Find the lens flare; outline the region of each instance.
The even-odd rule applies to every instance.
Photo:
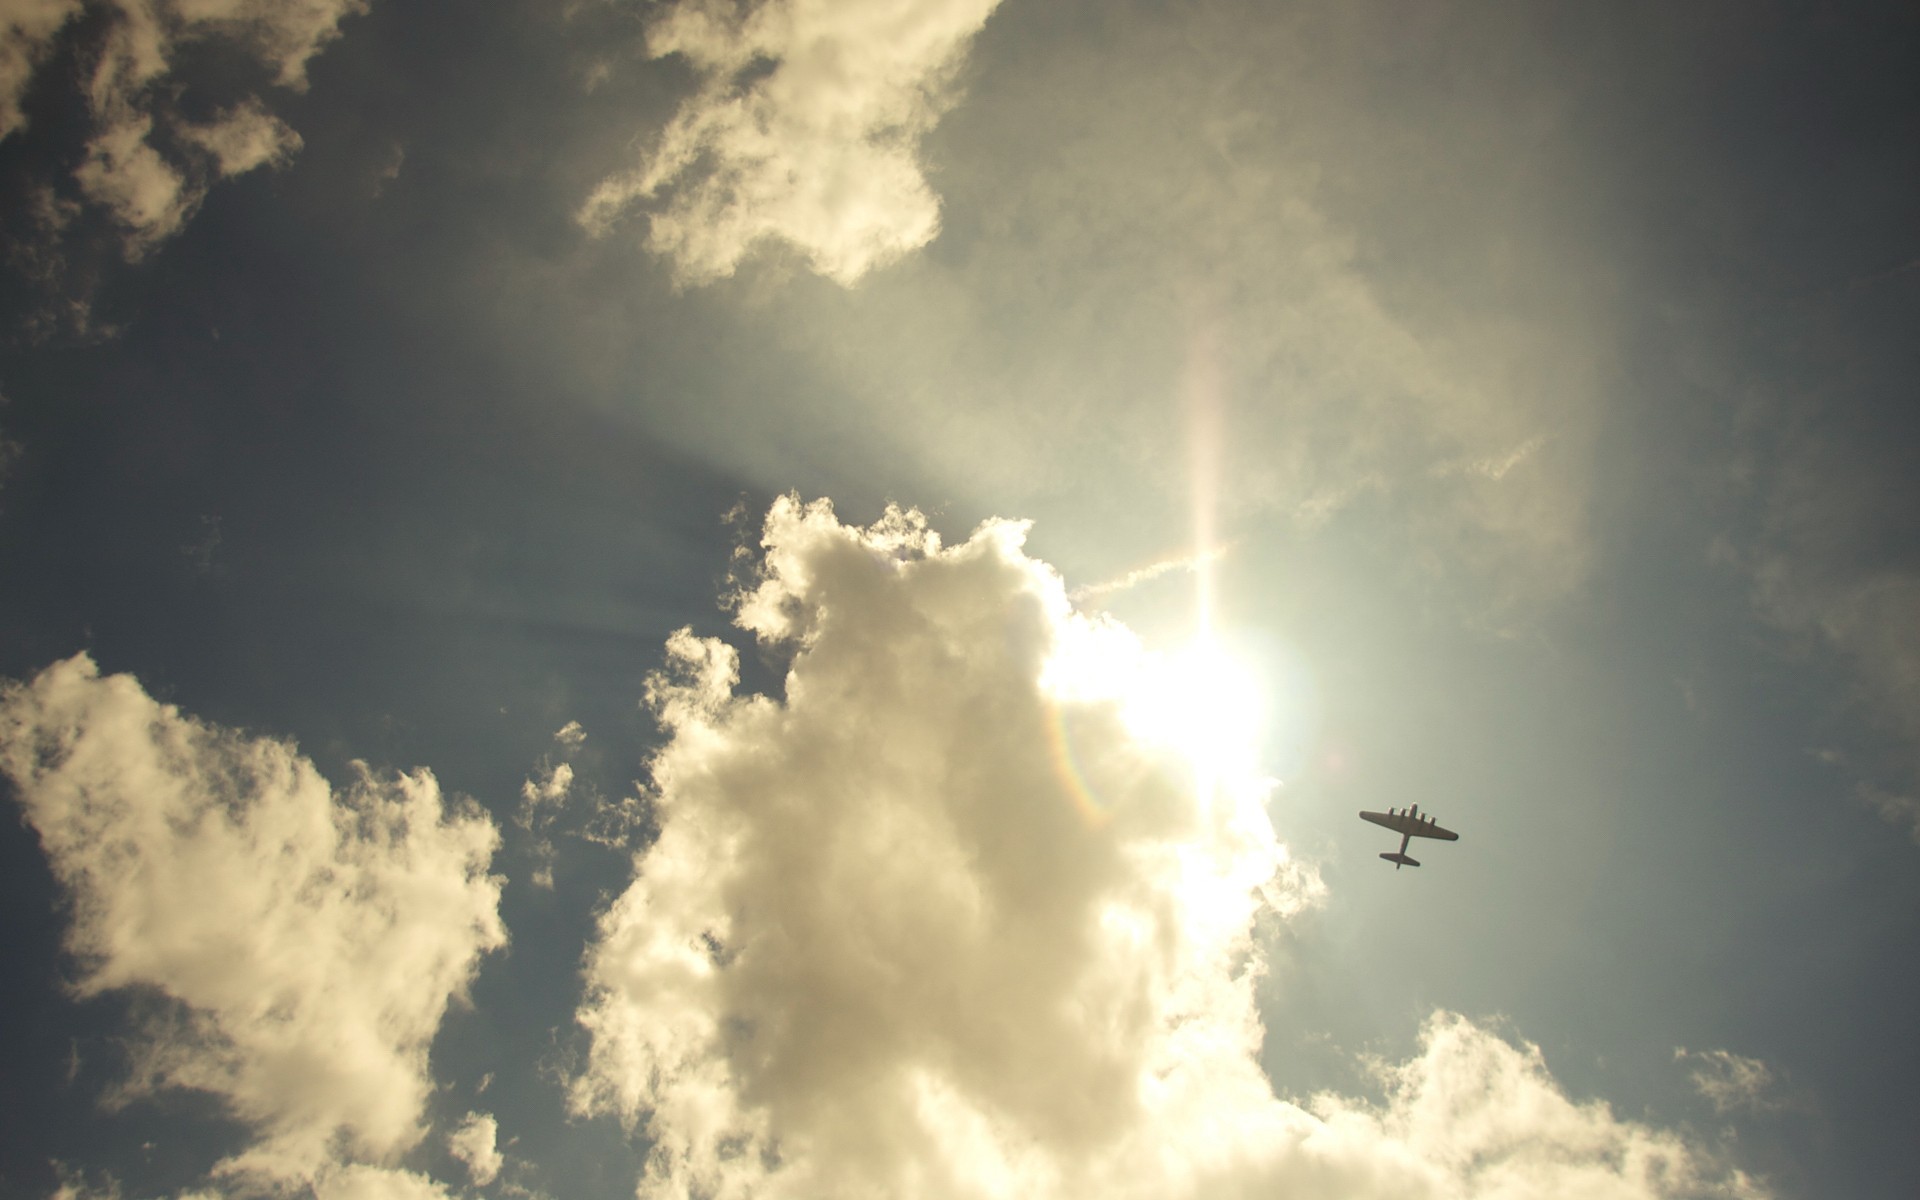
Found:
[[[1111,812],[1097,782],[1100,772],[1082,759],[1083,746],[1109,744],[1117,730],[1175,774],[1202,809],[1210,807],[1217,792],[1265,786],[1259,768],[1259,751],[1271,708],[1262,680],[1248,661],[1214,639],[1196,640],[1174,651],[1156,651],[1143,646],[1130,630],[1109,618],[1079,618],[1068,627],[1041,682],[1050,696],[1046,734],[1054,770],[1072,804],[1092,826],[1104,824]]]
[[[1083,734],[1102,714],[1083,705],[1055,701],[1048,707],[1046,731],[1048,748],[1055,774],[1065,790],[1076,811],[1089,828],[1099,829],[1111,818],[1111,808],[1091,781],[1081,761],[1077,747]]]
[[[1194,578],[1194,635],[1184,647],[1170,652],[1147,651],[1125,627],[1103,617],[1080,616],[1049,666],[1048,689],[1055,699],[1048,716],[1048,741],[1056,772],[1073,804],[1090,824],[1104,823],[1109,812],[1076,751],[1076,732],[1095,719],[1110,720],[1115,710],[1133,740],[1166,753],[1190,777],[1193,797],[1203,811],[1213,809],[1219,793],[1232,793],[1226,808],[1271,784],[1258,771],[1259,749],[1270,708],[1261,682],[1245,657],[1232,653],[1215,633],[1215,565],[1224,552],[1217,539],[1215,512],[1219,482],[1223,392],[1212,330],[1202,321],[1191,340],[1183,396],[1190,451],[1193,553],[1130,573],[1114,583],[1082,589],[1074,595],[1084,601],[1130,587],[1180,566],[1191,570]],[[1103,705],[1096,719],[1088,704]]]

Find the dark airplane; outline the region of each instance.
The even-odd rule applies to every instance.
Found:
[[[1438,826],[1431,816],[1421,816],[1417,804],[1404,811],[1389,809],[1386,814],[1362,810],[1359,814],[1365,820],[1386,827],[1402,834],[1402,841],[1398,852],[1380,854],[1381,858],[1396,864],[1396,871],[1402,866],[1417,867],[1421,864],[1404,853],[1412,837],[1423,837],[1451,841],[1458,839],[1458,834]]]

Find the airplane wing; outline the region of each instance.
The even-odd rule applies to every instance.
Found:
[[[1405,835],[1451,841],[1458,840],[1458,834],[1423,818],[1415,818],[1401,812],[1385,813],[1362,811],[1358,814],[1366,820]]]

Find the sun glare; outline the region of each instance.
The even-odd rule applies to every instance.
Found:
[[[1078,793],[1093,785],[1079,778],[1071,711],[1076,705],[1112,703],[1131,738],[1163,755],[1170,766],[1188,777],[1197,802],[1206,805],[1217,790],[1261,779],[1260,756],[1272,707],[1260,676],[1251,662],[1211,637],[1200,636],[1177,650],[1159,651],[1143,646],[1133,633],[1113,621],[1095,621],[1071,625],[1041,681],[1060,707],[1053,721],[1057,752]],[[1103,810],[1096,796],[1086,801],[1090,815]]]
[[[1122,714],[1135,735],[1174,750],[1191,765],[1201,794],[1209,793],[1220,780],[1252,774],[1265,710],[1264,696],[1254,673],[1211,638],[1202,638],[1173,653],[1153,656],[1146,662]]]

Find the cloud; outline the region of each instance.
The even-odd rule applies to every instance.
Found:
[[[1438,464],[1434,473],[1441,476],[1463,474],[1474,475],[1497,482],[1503,479],[1515,468],[1533,457],[1547,441],[1545,437],[1537,436],[1528,439],[1508,451],[1474,460]]]
[[[552,736],[562,760],[555,762],[553,755],[542,755],[524,782],[513,822],[529,836],[524,844],[530,867],[528,879],[533,886],[551,891],[555,885],[555,873],[561,858],[557,843],[563,836],[625,852],[646,818],[644,807],[628,798],[610,798],[590,782],[577,782],[575,767],[565,759],[579,753],[588,738],[579,721],[569,721]]]
[[[1846,750],[1828,749],[1826,760],[1854,774],[1857,799],[1920,839],[1920,717],[1920,572],[1909,550],[1916,530],[1914,493],[1901,462],[1888,462],[1876,444],[1813,430],[1804,412],[1772,417],[1783,426],[1777,445],[1740,460],[1737,487],[1757,494],[1759,515],[1751,527],[1715,541],[1710,558],[1749,576],[1754,611],[1763,620],[1803,645],[1833,655],[1846,671],[1849,710],[1857,725]]]
[[[1907,828],[1916,843],[1920,845],[1920,798],[1887,789],[1869,781],[1862,781],[1858,786],[1859,796],[1890,823]]]
[[[1717,1113],[1724,1114],[1738,1111],[1765,1112],[1784,1107],[1783,1103],[1774,1093],[1776,1079],[1773,1070],[1761,1060],[1718,1050],[1691,1052],[1679,1046],[1674,1053],[1674,1060],[1691,1064],[1689,1080],[1697,1092],[1709,1101]]]
[[[183,173],[167,161],[147,140],[152,128],[152,117],[130,114],[100,131],[88,144],[87,157],[74,173],[86,198],[107,209],[127,231],[127,256],[137,259],[154,244],[176,233],[201,200],[204,190],[190,185]]]
[[[1068,597],[1077,603],[1102,600],[1106,596],[1130,590],[1173,573],[1194,573],[1223,558],[1232,547],[1212,548],[1196,555],[1163,559],[1125,573],[1117,578],[1099,583],[1073,588]]]
[[[1764,1190],[1680,1138],[1564,1096],[1533,1046],[1515,1046],[1454,1015],[1434,1016],[1412,1061],[1379,1069],[1383,1100],[1320,1096],[1305,1106],[1276,1097],[1257,1063],[1263,1036],[1253,990],[1265,966],[1256,929],[1316,904],[1324,889],[1274,835],[1264,781],[1227,770],[1207,789],[1171,734],[1139,713],[1211,710],[1221,699],[1200,675],[1170,702],[1141,706],[1138,688],[1169,679],[1163,660],[1112,619],[1075,612],[1059,575],[1023,552],[1024,524],[995,520],[948,548],[916,513],[893,510],[868,529],[842,525],[827,505],[783,498],[767,515],[759,580],[735,598],[738,624],[789,664],[782,697],[737,694],[737,653],[723,642],[677,633],[647,699],[669,737],[650,765],[660,829],[590,946],[581,1022],[592,1038],[573,1103],[641,1126],[651,1147],[641,1197],[1026,1196],[1761,1196]]]
[[[650,219],[649,247],[672,260],[679,281],[696,285],[731,275],[745,256],[766,241],[784,242],[802,252],[814,271],[845,285],[929,242],[937,233],[940,207],[919,161],[919,142],[958,98],[955,76],[968,46],[999,0],[683,0],[652,21],[646,37],[651,57],[682,56],[700,76],[699,91],[683,104],[639,167],[603,180],[580,211],[582,225],[599,235],[639,201],[665,197]]]
[[[534,775],[523,782],[521,804],[516,814],[516,822],[531,835],[529,852],[533,862],[529,881],[535,886],[550,891],[554,886],[554,871],[558,856],[553,840],[553,833],[573,784],[573,767],[567,763],[553,764],[544,758],[537,768]]]
[[[307,86],[306,67],[313,56],[338,35],[338,27],[345,18],[367,12],[371,0],[174,0],[172,7],[185,29],[200,35],[217,33],[250,50],[257,59],[275,69],[277,84],[299,91]]]
[[[313,1187],[314,1200],[450,1200],[449,1194],[443,1185],[427,1176],[402,1169],[381,1168],[362,1164],[353,1164],[329,1171],[316,1180]]]
[[[377,1181],[371,1168],[335,1169],[345,1157],[383,1163],[417,1142],[429,1090],[427,1050],[449,1003],[462,995],[482,954],[506,944],[497,909],[500,881],[486,874],[498,835],[470,802],[445,800],[430,772],[379,777],[363,768],[351,786],[335,791],[291,745],[202,723],[150,698],[130,675],[102,676],[84,653],[0,690],[0,761],[73,909],[66,941],[80,971],[75,988],[82,997],[132,989],[166,998],[141,1022],[121,1100],[181,1087],[211,1093],[257,1134],[253,1143],[215,1168],[219,1175],[280,1182],[309,1181],[328,1195],[423,1194],[412,1182]]]
[[[536,777],[527,779],[522,786],[523,813],[530,813],[544,806],[556,804],[564,799],[572,785],[574,772],[570,764],[564,762],[557,764],[543,764],[544,778],[536,771]]]
[[[304,89],[307,61],[335,36],[342,19],[365,10],[364,0],[109,0],[83,60],[93,63],[83,87],[91,124],[82,159],[72,174],[80,196],[113,218],[125,257],[135,260],[181,230],[214,182],[265,166],[284,166],[301,147],[301,138],[254,94],[243,95],[206,121],[188,120],[181,102],[196,82],[174,77],[175,59],[182,46],[213,41],[270,70],[277,86]],[[58,34],[81,5],[50,0],[6,0],[8,11],[0,20],[0,139],[26,126],[19,102]],[[42,224],[42,236],[55,236],[64,230]],[[57,252],[42,251],[37,259],[57,258]]]
[[[0,140],[26,126],[26,117],[19,106],[35,70],[50,48],[56,33],[83,8],[79,0],[0,0]]]
[[[498,1131],[497,1122],[491,1114],[469,1113],[458,1129],[448,1137],[449,1148],[454,1157],[466,1165],[475,1184],[486,1187],[498,1176],[504,1161],[496,1146]]]
[[[180,131],[183,138],[211,154],[221,177],[232,177],[265,165],[284,166],[303,145],[299,135],[278,118],[267,112],[257,98],[250,97],[213,121],[203,125],[184,125]]]
[[[1448,63],[1458,88],[1416,115],[1382,104],[1376,80],[1398,71],[1367,8],[1285,10],[1232,2],[1063,28],[1044,6],[1002,10],[988,26],[968,100],[940,123],[943,250],[917,256],[851,290],[792,286],[741,319],[819,374],[802,422],[742,412],[705,451],[746,465],[769,487],[786,486],[793,442],[812,437],[842,479],[870,478],[875,462],[900,463],[892,475],[968,507],[1097,512],[1076,537],[1124,541],[1113,527],[1186,511],[1195,488],[1192,409],[1211,405],[1221,444],[1209,486],[1223,532],[1276,517],[1316,529],[1349,515],[1483,625],[1520,626],[1582,591],[1593,561],[1593,468],[1613,349],[1606,268],[1564,230],[1583,202],[1552,131],[1564,81],[1518,78],[1492,68],[1533,59],[1492,49],[1523,29],[1474,42],[1479,62]],[[1136,561],[1146,545],[1103,546],[1105,561]],[[1524,93],[1494,101],[1489,86]]]

